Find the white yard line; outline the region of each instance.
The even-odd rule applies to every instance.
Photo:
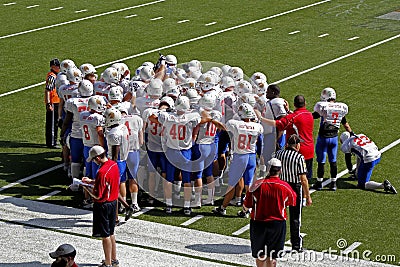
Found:
[[[4,6],[8,6],[17,4],[14,2],[9,2],[11,3],[6,3],[2,5]]]
[[[158,20],[163,19],[163,18],[161,15],[160,17],[156,17],[149,20],[154,21]]]
[[[201,215],[198,215],[180,224],[182,226],[187,226],[203,218],[205,216]]]
[[[297,8],[277,14],[256,20],[235,26],[221,30],[217,31],[201,36],[179,42],[150,50],[130,56],[123,58],[118,59],[111,62],[104,63],[94,67],[99,68],[110,65],[114,63],[120,62],[131,59],[141,56],[156,52],[184,44],[192,42],[210,37],[216,35],[233,30],[250,25],[263,21],[278,17],[292,13],[301,10],[315,6],[332,1],[330,0],[325,0],[316,3]],[[22,91],[39,86],[45,85],[45,81],[39,83],[18,89],[8,92],[1,94],[0,93],[0,97],[6,96],[15,93]],[[166,0],[159,0],[161,1],[151,2],[153,3],[165,1]]]
[[[57,169],[63,167],[63,164],[58,164],[60,165],[57,165],[48,169],[32,175],[18,180],[17,181],[6,185],[0,188],[0,191],[7,189],[19,184],[37,177],[45,174],[52,171]]]
[[[128,15],[124,17],[126,18],[136,17],[138,15],[136,14],[131,14],[133,15]]]
[[[52,8],[49,10],[53,11],[60,10],[64,8],[65,7],[55,7],[57,8]]]
[[[396,39],[400,37],[400,34],[399,34],[383,40],[370,45],[355,51],[342,56],[326,62],[316,66],[287,77],[277,81],[273,83],[277,84],[289,80],[304,74],[315,70],[320,68],[331,64],[341,60],[352,56],[358,54],[367,50],[383,44],[391,41]]]
[[[350,41],[352,41],[360,38],[361,37],[355,36],[354,37],[347,39]]]
[[[39,5],[32,5],[30,6],[25,7],[28,9],[39,7]]]
[[[153,207],[145,207],[147,208],[142,208],[141,211],[137,212],[132,215],[132,217],[137,217],[155,208]]]
[[[342,255],[348,255],[350,253],[362,244],[363,243],[357,242],[355,242],[349,246],[343,251],[342,250]]]
[[[204,25],[206,26],[210,26],[215,24],[218,22],[213,21],[215,22],[211,22]]]
[[[296,34],[301,32],[298,30],[291,32],[288,34],[291,35]]]
[[[38,200],[44,200],[57,194],[61,192],[62,191],[56,190],[54,191],[49,193],[43,196],[38,198]]]
[[[273,29],[271,28],[265,28],[258,31],[262,32],[267,31]]]
[[[122,12],[128,10],[155,4],[166,1],[164,0],[159,0],[155,1],[139,5],[129,7],[116,10],[103,13],[86,17],[73,20],[55,24],[42,27],[30,30],[15,33],[7,35],[1,36],[0,35],[0,40],[12,37],[29,33],[39,31],[56,27],[60,26],[74,23],[91,19],[116,13]]]
[[[321,38],[325,37],[330,35],[327,33],[323,34],[322,34],[317,37]]]
[[[246,225],[233,233],[231,234],[234,236],[238,236],[247,231],[250,229],[250,224],[248,224]]]
[[[87,12],[87,9],[81,9],[83,10],[78,10],[74,12],[77,13]]]
[[[177,22],[178,24],[183,23],[191,21],[187,19],[183,20]]]

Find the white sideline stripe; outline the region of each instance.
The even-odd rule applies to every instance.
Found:
[[[133,14],[131,15],[125,16],[125,18],[127,18],[136,17],[137,15],[138,14]]]
[[[205,216],[201,215],[198,215],[180,224],[182,226],[187,226],[203,218]]]
[[[206,26],[210,26],[215,24],[218,22],[213,21],[215,22],[211,22],[204,25]]]
[[[383,153],[392,148],[400,143],[400,139],[399,139],[395,141],[381,149],[380,152]]]
[[[154,21],[158,20],[163,19],[163,18],[161,15],[160,17],[156,17],[149,20]]]
[[[350,41],[355,40],[360,38],[358,36],[354,36],[354,37],[347,39]]]
[[[323,34],[322,34],[318,36],[320,38],[325,37],[330,35],[327,33]]]
[[[27,181],[36,177],[40,176],[57,169],[62,167],[63,165],[64,164],[61,164],[57,165],[48,169],[32,175],[18,180],[17,181],[4,186],[0,188],[0,191],[2,191],[6,189],[10,188],[23,182]]]
[[[347,255],[354,250],[363,243],[360,242],[355,242],[349,246],[343,251],[342,250],[342,255]]]
[[[133,214],[132,217],[137,217],[155,208],[153,207],[147,207],[142,209],[140,209],[142,210],[138,212]]]
[[[396,35],[378,42],[360,49],[342,56],[326,62],[308,69],[295,74],[287,77],[273,83],[278,84],[291,79],[299,76],[312,71],[331,64],[351,56],[355,55],[372,48],[391,41],[396,39],[400,37],[400,33]]]
[[[39,5],[33,5],[32,6],[28,6],[25,8],[29,9],[32,8],[39,7]]]
[[[265,28],[258,31],[260,31],[261,32],[271,30],[273,28]]]
[[[299,30],[291,32],[288,34],[291,35],[296,34],[300,32]]]
[[[149,54],[154,52],[158,52],[161,50],[170,48],[184,44],[199,40],[222,33],[243,27],[257,23],[266,20],[281,16],[295,12],[304,9],[328,2],[332,0],[326,0],[301,7],[287,11],[267,17],[253,21],[242,24],[225,29],[201,36],[186,40],[176,43],[147,51],[113,61],[102,64],[94,67],[99,68],[111,65],[111,64],[131,59],[141,56]],[[44,85],[45,81],[39,83],[25,87],[12,91],[1,94],[0,93],[0,97],[6,96],[15,93],[22,91],[39,86]],[[156,2],[161,2],[166,0],[160,0]]]
[[[50,9],[52,11],[54,11],[59,10],[64,8],[62,7],[58,7]]]
[[[45,195],[38,198],[38,200],[44,200],[57,194],[61,192],[62,191],[56,190],[54,191],[49,193]]]
[[[184,20],[179,21],[176,23],[180,23],[178,24],[188,22],[191,20],[186,19]]]
[[[15,2],[9,2],[11,3],[6,3],[2,5],[7,6],[8,6],[16,4]]]
[[[250,229],[250,224],[248,224],[246,225],[233,233],[231,234],[234,236],[238,236],[247,231]]]
[[[99,17],[111,14],[122,12],[128,10],[137,8],[150,5],[155,4],[166,1],[164,0],[159,0],[155,1],[139,5],[129,7],[116,10],[103,13],[86,17],[73,20],[60,23],[46,26],[30,30],[19,32],[12,34],[1,36],[0,35],[0,40],[3,39],[24,34],[52,28],[77,22]]]
[[[87,12],[87,9],[82,9],[84,10],[78,10],[74,12],[77,13]]]

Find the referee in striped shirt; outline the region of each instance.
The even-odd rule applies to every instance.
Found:
[[[309,190],[308,180],[306,176],[307,170],[304,156],[298,152],[302,141],[298,135],[294,134],[288,138],[286,146],[284,150],[277,151],[274,156],[282,162],[282,168],[280,178],[288,183],[297,194],[296,205],[289,207],[290,223],[290,238],[293,250],[300,252],[303,250],[302,243],[302,239],[300,235],[302,205],[303,196],[306,200],[306,205],[308,206],[312,205],[312,201]]]

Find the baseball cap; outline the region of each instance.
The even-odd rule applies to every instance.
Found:
[[[292,145],[297,144],[305,141],[303,140],[296,134],[293,134],[288,138],[287,143],[287,144]]]
[[[104,153],[105,153],[105,151],[103,147],[98,145],[96,145],[92,147],[89,151],[89,155],[86,161],[89,162],[91,162],[95,157],[100,155]]]
[[[71,253],[75,252],[75,248],[72,245],[68,244],[62,244],[55,250],[57,251],[51,252],[49,253],[50,257],[54,259],[58,257],[59,257],[71,254]]]
[[[269,167],[273,167],[277,169],[280,169],[282,167],[281,162],[280,160],[276,158],[273,158],[269,160],[268,163]]]
[[[50,60],[50,67],[54,65],[56,66],[60,66],[60,62],[58,58],[53,58],[55,59]]]

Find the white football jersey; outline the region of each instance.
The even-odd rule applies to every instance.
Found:
[[[140,114],[143,114],[144,110],[145,110],[148,108],[158,108],[160,103],[160,100],[158,99],[153,99],[146,97],[138,97],[137,99],[136,97],[135,107],[139,110]]]
[[[69,82],[67,78],[65,73],[59,72],[57,75],[55,82],[55,86],[57,91],[57,94],[60,95],[60,93],[59,91],[62,86],[70,84],[69,83]]]
[[[129,133],[127,127],[123,124],[121,124],[113,128],[107,128],[106,131],[106,137],[108,149],[108,158],[112,159],[112,147],[115,146],[119,146],[119,151],[118,160],[122,161],[126,161],[129,151]]]
[[[89,98],[83,98],[79,97],[77,98],[73,98],[69,99],[66,103],[66,110],[67,112],[71,112],[73,114],[72,125],[71,133],[71,137],[82,139],[82,133],[80,121],[80,113],[84,112],[88,110],[88,106],[87,105]]]
[[[135,110],[130,102],[124,101],[122,102],[120,102],[114,105],[111,105],[114,107],[119,110],[121,109],[125,109],[128,113],[130,115],[137,115],[135,111]]]
[[[164,126],[158,123],[152,122],[148,119],[149,117],[150,116],[154,114],[158,117],[160,112],[164,112],[157,109],[156,109],[151,108],[147,109],[143,112],[142,117],[143,121],[146,122],[146,126],[145,131],[147,134],[147,149],[154,152],[163,152],[163,150],[161,142],[161,137],[163,134],[164,130]]]
[[[338,102],[329,102],[321,101],[316,103],[314,107],[314,111],[318,113],[321,117],[322,118],[321,123],[321,124],[325,123],[326,124],[331,125],[339,129],[341,121],[343,118],[348,112],[348,107],[346,104]]]
[[[111,86],[111,85],[101,81],[96,81],[93,86],[94,94],[95,95],[99,95],[104,96],[108,101],[108,96]]]
[[[127,127],[129,135],[129,151],[132,151],[139,150],[140,146],[139,139],[139,134],[142,130],[143,126],[143,119],[136,115],[123,115],[122,118],[122,123]]]
[[[97,127],[104,127],[105,121],[104,116],[98,113],[90,113],[89,111],[85,111],[85,112],[80,113],[80,122],[82,133],[82,137],[84,145],[90,147],[100,144],[98,135],[97,131]]]
[[[165,152],[167,148],[178,150],[190,149],[192,146],[192,139],[193,129],[200,123],[201,119],[200,114],[196,113],[198,112],[186,113],[181,115],[171,112],[163,112],[158,115],[158,120],[165,128],[164,133],[161,137],[164,150]]]
[[[138,80],[131,80],[130,85],[130,92],[137,97],[142,97],[146,96],[146,92],[145,90],[148,84],[142,81]]]
[[[78,85],[76,84],[68,84],[66,85],[62,85],[60,89],[58,94],[60,99],[61,97],[64,101],[64,106],[68,99],[75,98],[79,96]]]
[[[256,143],[259,135],[263,133],[263,128],[260,123],[252,122],[247,122],[240,120],[231,120],[226,123],[226,127],[228,131],[231,135],[231,141],[233,149],[233,153],[240,154],[244,154],[255,153],[256,149]]]
[[[280,117],[288,115],[287,114],[287,112],[285,108],[285,100],[282,98],[274,98],[270,100],[266,103],[271,107],[271,109],[275,120],[276,119]]]
[[[362,134],[361,134],[356,135],[349,138],[342,144],[341,149],[344,153],[349,153],[354,152],[358,157],[364,161],[364,163],[368,163],[373,161],[381,157],[381,153],[378,148],[373,141],[369,139],[366,135]]]
[[[224,123],[225,121],[224,119],[225,115],[225,107],[223,93],[222,89],[221,89],[218,87],[214,87],[214,89],[209,91],[205,92],[205,94],[209,94],[213,95],[216,99],[216,103],[213,109],[220,112],[222,115],[221,121]]]
[[[215,137],[217,130],[217,126],[210,122],[202,124],[199,125],[199,131],[197,135],[196,142],[198,144],[213,144],[215,141]],[[221,121],[222,115],[219,111],[213,110],[209,112],[209,114],[213,120],[220,121]]]
[[[235,114],[234,108],[237,98],[233,91],[229,91],[227,92],[223,92],[222,95],[225,113],[225,114],[222,121],[224,121],[226,122],[232,119],[234,114]]]

